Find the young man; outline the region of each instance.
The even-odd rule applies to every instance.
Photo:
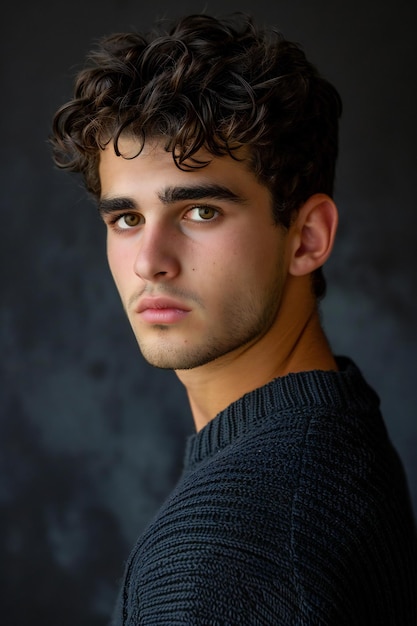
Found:
[[[275,31],[265,32],[243,16],[217,20],[204,14],[183,18],[168,31],[150,35],[118,34],[103,40],[77,78],[74,98],[57,112],[53,126],[54,160],[59,167],[82,173],[88,190],[95,196],[108,233],[108,261],[124,307],[144,357],[155,367],[174,369],[187,391],[197,431],[187,444],[183,476],[129,556],[113,625],[355,625],[411,625],[416,623],[416,537],[405,477],[400,461],[387,436],[377,398],[351,359],[334,356],[321,326],[317,300],[325,293],[322,267],[332,251],[337,225],[337,210],[332,198],[341,105],[338,93],[308,61],[300,48]]]

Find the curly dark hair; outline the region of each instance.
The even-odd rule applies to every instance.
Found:
[[[54,162],[59,167],[82,174],[87,190],[97,198],[101,194],[98,168],[100,152],[111,140],[118,155],[118,140],[122,133],[134,134],[144,144],[147,138],[161,137],[179,168],[204,167],[205,163],[195,157],[198,150],[205,147],[212,156],[230,155],[236,159],[236,150],[245,145],[251,171],[272,191],[274,220],[286,228],[299,207],[314,193],[323,192],[332,196],[338,147],[338,123],[343,107],[336,88],[320,75],[298,44],[289,41],[277,30],[257,27],[251,17],[238,13],[222,20],[205,14],[189,15],[163,31],[154,30],[145,35],[134,32],[118,33],[102,38],[87,58],[87,63],[76,78],[73,98],[55,113],[51,138]],[[320,269],[314,276],[314,290],[318,297],[324,295],[325,283]]]

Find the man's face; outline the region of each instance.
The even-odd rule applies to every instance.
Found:
[[[175,165],[171,156],[157,141],[146,145],[141,154],[131,159],[116,156],[111,144],[101,153],[100,172],[102,191],[100,210],[107,227],[107,245],[109,265],[125,309],[143,355],[152,364],[160,368],[187,369],[204,365],[217,359],[228,358],[256,342],[268,332],[277,319],[283,287],[287,274],[285,231],[273,223],[270,193],[243,164],[229,157],[215,158],[206,167],[191,171],[181,171]],[[133,141],[125,139],[121,144],[122,154],[135,155],[138,148]]]

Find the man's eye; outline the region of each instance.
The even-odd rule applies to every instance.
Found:
[[[198,206],[193,208],[188,211],[187,218],[193,221],[198,222],[209,221],[213,220],[218,217],[219,211],[209,206]]]
[[[118,218],[116,221],[116,226],[120,229],[129,229],[138,226],[141,222],[141,218],[139,215],[131,213],[126,213]]]

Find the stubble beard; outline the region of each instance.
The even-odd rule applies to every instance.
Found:
[[[282,277],[275,277],[274,283],[262,298],[263,303],[259,302],[260,294],[247,295],[243,307],[237,301],[224,309],[221,316],[223,326],[212,329],[208,328],[207,336],[201,336],[201,341],[192,345],[184,338],[181,344],[170,340],[172,328],[164,325],[155,325],[152,329],[154,336],[150,341],[140,337],[140,333],[133,328],[141,353],[147,362],[156,368],[176,370],[187,370],[203,366],[231,353],[256,341],[268,332],[277,317],[281,299],[283,284]]]

